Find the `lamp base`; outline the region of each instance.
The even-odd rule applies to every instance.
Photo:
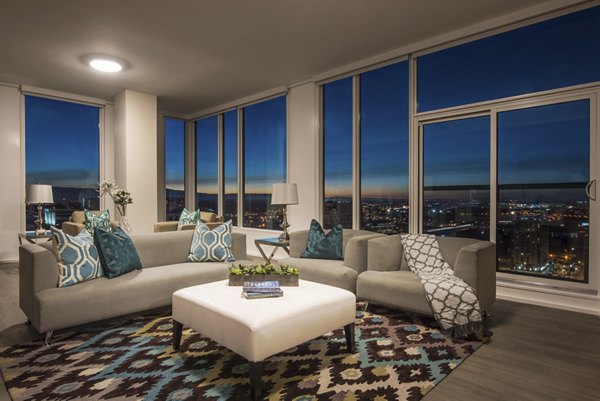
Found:
[[[283,221],[281,225],[280,226],[283,230],[279,237],[278,237],[280,241],[284,241],[289,242],[290,238],[289,234],[288,229],[290,225],[287,220],[287,207],[284,207]]]
[[[41,204],[38,204],[37,208],[38,216],[36,224],[37,226],[35,232],[38,235],[42,235],[46,233],[46,231],[43,227],[43,208]]]

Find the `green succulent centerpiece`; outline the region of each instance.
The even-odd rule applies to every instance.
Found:
[[[237,264],[239,265],[232,264],[229,270],[229,286],[239,286],[243,285],[244,281],[278,281],[281,286],[298,286],[298,281],[299,273],[298,269],[290,266],[276,266],[270,263],[263,264],[249,265]]]

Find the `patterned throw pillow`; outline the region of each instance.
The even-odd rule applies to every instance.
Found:
[[[183,225],[196,224],[200,221],[200,212],[199,210],[193,211],[188,211],[185,207],[181,213],[180,218],[178,224],[178,230],[180,230]]]
[[[84,224],[87,231],[92,237],[96,228],[97,228],[110,232],[112,231],[112,226],[111,226],[109,210],[107,209],[98,215],[90,211],[84,210],[85,221]]]
[[[231,262],[235,260],[231,250],[232,242],[232,234],[231,236],[232,225],[231,220],[211,230],[203,223],[199,222],[196,227],[193,236],[188,262]]]
[[[326,234],[319,222],[313,219],[310,226],[308,237],[307,249],[301,254],[301,258],[325,259],[336,260],[343,259],[343,226],[339,224],[335,226]]]
[[[86,230],[82,230],[80,234],[74,237],[64,233],[55,227],[51,227],[52,238],[55,251],[59,258],[58,263],[59,268],[58,287],[64,287],[74,285],[81,282],[91,280],[104,275],[100,265],[98,252],[92,238]]]
[[[110,279],[123,275],[134,270],[141,269],[142,264],[134,244],[130,237],[118,226],[114,231],[110,232],[101,230],[96,230],[94,236],[94,242],[97,247],[101,264],[105,275]]]

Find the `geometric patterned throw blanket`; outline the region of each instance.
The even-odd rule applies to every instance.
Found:
[[[434,235],[424,234],[408,234],[400,236],[407,263],[411,271],[418,275],[424,287],[426,296],[436,320],[445,334],[453,338],[462,337],[474,334],[480,337],[483,332],[482,317],[479,303],[474,290],[461,279],[455,276],[453,270],[442,257],[437,239]]]

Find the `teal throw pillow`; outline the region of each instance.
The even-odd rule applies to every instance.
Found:
[[[58,287],[66,287],[103,276],[103,271],[100,264],[98,252],[92,238],[86,230],[82,230],[80,234],[74,237],[63,232],[55,227],[51,227],[51,233],[55,252],[59,259],[58,264],[59,270]]]
[[[114,278],[135,270],[142,268],[141,261],[131,238],[120,228],[115,228],[112,232],[100,230],[95,230],[94,235],[94,242],[98,250],[100,261],[106,277],[110,278]]]
[[[313,219],[310,226],[307,246],[306,250],[301,254],[301,258],[327,259],[338,260],[343,258],[343,226],[339,224],[335,226],[326,234],[317,220]]]
[[[200,210],[192,211],[188,211],[185,207],[181,213],[178,224],[178,231],[183,225],[196,224],[200,221]]]
[[[190,252],[187,260],[190,262],[231,262],[235,260],[231,250],[232,242],[232,222],[230,221],[218,226],[211,230],[202,222],[198,223],[194,231]]]
[[[89,234],[93,237],[96,227],[104,231],[112,231],[112,226],[111,226],[109,210],[107,209],[98,215],[90,211],[84,209],[85,220],[84,225]]]

